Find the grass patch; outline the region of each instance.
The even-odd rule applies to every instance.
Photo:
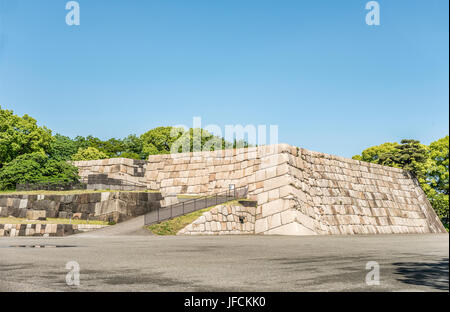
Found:
[[[216,206],[213,206],[200,210],[181,216],[172,219],[156,224],[151,225],[146,228],[156,235],[176,235],[178,231],[182,229],[193,222],[203,214],[203,213],[209,211]],[[238,205],[238,200],[232,200],[234,201],[227,202],[219,205],[232,204]]]
[[[176,235],[176,233],[194,221],[201,216],[204,212],[208,211],[213,208],[211,207],[196,211],[192,213],[178,217],[156,224],[148,226],[148,230],[155,234],[160,235]]]
[[[196,195],[180,194],[182,195],[177,195],[177,198],[184,199],[193,199],[205,197],[201,195]]]
[[[46,221],[32,220],[28,220],[25,218],[21,218],[10,217],[6,218],[0,218],[0,224],[78,224],[104,225],[108,225],[108,222],[97,220],[74,220],[58,218],[49,218],[48,217]]]

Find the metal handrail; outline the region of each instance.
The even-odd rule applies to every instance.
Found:
[[[167,207],[178,205],[182,203],[184,204],[187,203],[200,201],[205,199],[210,198],[216,197],[223,194],[230,194],[228,193],[232,190],[228,190],[226,191],[225,191],[217,193],[210,195],[206,195],[198,197],[188,200],[170,205],[166,207],[161,207],[164,208],[169,208]],[[245,187],[241,187],[237,189],[233,189],[234,194],[236,194],[236,190],[242,190],[240,189],[246,190],[246,195],[248,188],[246,185]]]
[[[171,219],[172,218],[206,208],[213,205],[208,205],[208,199],[215,199],[214,203],[216,205],[232,200],[230,199],[246,198],[248,191],[248,187],[247,186],[221,192],[215,194],[207,195],[192,199],[172,204],[168,206],[159,208],[146,214],[144,220],[145,225],[148,225]],[[193,210],[186,211],[185,207],[190,205],[194,205]],[[161,217],[161,211],[165,211],[170,216],[166,217]],[[174,213],[174,208],[181,208],[181,213]],[[204,201],[204,205],[197,205],[197,202],[201,202]],[[225,197],[222,202],[219,197],[221,197]]]

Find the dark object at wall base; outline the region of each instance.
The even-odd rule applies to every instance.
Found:
[[[41,190],[58,191],[79,190],[83,190],[87,189],[87,185],[85,183],[60,181],[61,182],[44,182],[40,183],[38,182],[28,183],[16,184],[16,191],[32,191]]]
[[[257,207],[257,201],[241,200],[239,200],[238,203],[245,207]]]

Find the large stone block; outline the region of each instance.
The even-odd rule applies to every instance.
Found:
[[[265,232],[269,229],[268,225],[267,218],[262,218],[255,221],[255,234],[260,234]]]
[[[47,215],[46,210],[27,210],[26,213],[26,219],[29,220],[37,220],[40,218],[46,218]]]
[[[277,213],[281,212],[286,209],[287,209],[286,202],[284,199],[279,199],[263,204],[262,207],[262,216],[264,217]]]
[[[305,227],[301,224],[294,222],[275,228],[271,229],[264,233],[264,234],[273,235],[317,235],[315,232]]]

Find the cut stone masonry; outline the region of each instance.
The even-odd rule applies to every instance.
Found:
[[[205,195],[228,190],[231,184],[237,187],[248,186],[249,198],[257,201],[253,233],[260,234],[313,235],[318,234],[377,234],[400,233],[442,233],[446,231],[427,199],[416,178],[410,173],[403,170],[316,152],[283,144],[266,146],[206,152],[200,152],[150,156],[146,164],[139,163],[126,159],[114,159],[84,162],[76,162],[82,176],[99,173],[106,173],[111,178],[121,178],[145,185],[148,189],[160,191],[164,197],[173,194]],[[143,169],[136,175],[138,169]]]

